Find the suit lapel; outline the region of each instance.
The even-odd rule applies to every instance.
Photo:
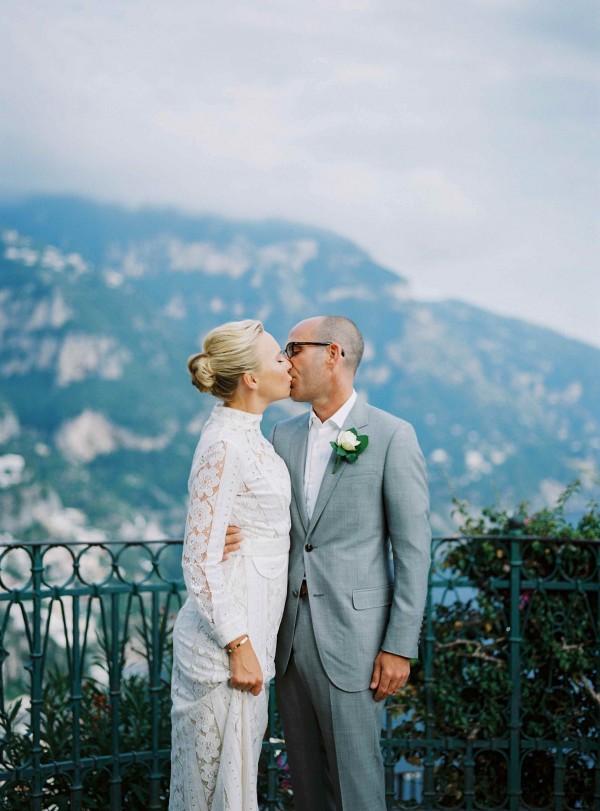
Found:
[[[288,467],[289,468],[292,487],[298,510],[305,531],[308,529],[309,521],[306,509],[306,505],[304,493],[304,472],[307,448],[308,430],[308,425],[310,412],[307,412],[306,418],[299,421],[295,428],[291,433],[288,455],[289,462]]]
[[[334,475],[333,470],[336,457],[336,452],[332,450],[323,478],[317,499],[309,525],[309,530],[315,526],[329,499],[340,477],[349,463],[342,461]],[[364,427],[368,424],[368,406],[366,402],[358,398],[345,421],[342,430],[347,430],[353,427],[360,433],[360,429]],[[356,463],[360,463],[358,459]]]

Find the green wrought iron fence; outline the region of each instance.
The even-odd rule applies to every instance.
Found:
[[[397,809],[594,809],[600,806],[599,730],[600,726],[600,542],[509,536],[435,539],[420,659],[405,690],[387,704],[382,738],[388,806]],[[0,809],[166,809],[168,802],[171,626],[185,593],[180,570],[181,541],[152,542],[12,543],[0,546]],[[273,688],[259,782],[259,796],[264,809],[294,809]]]

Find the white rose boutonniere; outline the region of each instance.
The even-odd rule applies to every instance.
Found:
[[[337,455],[332,473],[336,472],[340,464],[343,460],[349,463],[354,463],[362,452],[367,448],[368,442],[368,435],[358,435],[355,428],[340,431],[336,441],[329,442]]]

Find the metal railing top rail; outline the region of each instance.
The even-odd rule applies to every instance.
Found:
[[[14,540],[8,541],[0,539],[0,550],[5,548],[29,546],[33,547],[56,546],[108,546],[131,545],[142,545],[159,544],[176,545],[182,543],[182,538],[146,539],[115,539],[93,540],[87,539],[83,540],[56,540],[52,539],[34,540]]]
[[[0,538],[0,550],[7,548],[29,546],[33,547],[56,546],[107,546],[160,544],[177,545],[183,542],[182,538],[133,539],[75,540],[56,540],[52,539],[36,540],[17,540],[5,541]],[[596,545],[600,544],[600,538],[564,538],[549,536],[542,536],[522,534],[508,534],[471,535],[465,534],[433,536],[432,541],[436,543],[446,543],[463,540],[468,541],[512,541],[527,542],[534,541],[563,544],[571,543]]]

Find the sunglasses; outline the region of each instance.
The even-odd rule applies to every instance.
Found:
[[[286,346],[284,351],[288,358],[292,358],[297,354],[296,349],[297,347],[306,346],[319,346],[323,347],[332,345],[333,342],[320,342],[302,341],[297,342],[289,342]],[[341,349],[341,353],[342,357],[346,357],[343,349]]]

